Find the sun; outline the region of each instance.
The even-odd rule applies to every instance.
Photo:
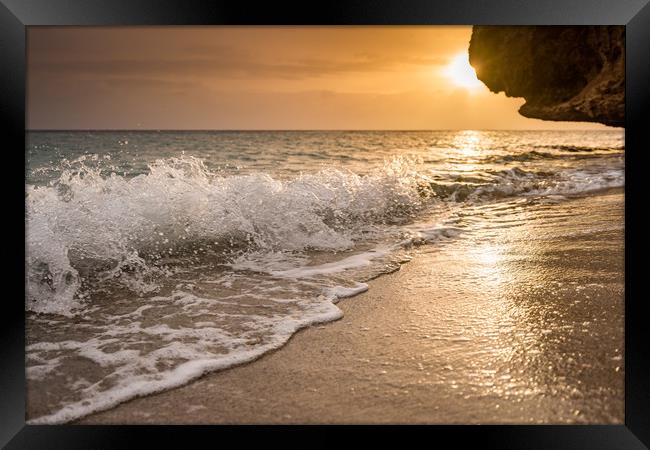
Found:
[[[459,86],[469,89],[480,88],[483,84],[477,77],[474,69],[469,62],[469,56],[467,52],[456,54],[451,61],[446,67],[444,71],[445,75],[454,83]]]

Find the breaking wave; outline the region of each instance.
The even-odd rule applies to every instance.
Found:
[[[155,292],[158,286],[156,280],[179,268],[179,264],[197,263],[201,258],[228,260],[249,252],[299,252],[307,250],[346,250],[371,236],[382,235],[386,226],[408,223],[440,203],[484,201],[519,195],[567,194],[623,185],[623,171],[616,169],[602,171],[574,170],[555,173],[512,168],[505,170],[486,170],[473,176],[439,175],[425,171],[413,160],[398,158],[385,162],[383,166],[363,175],[344,170],[328,169],[287,179],[275,178],[265,173],[226,176],[207,169],[202,160],[186,156],[157,161],[149,166],[148,173],[127,177],[86,166],[82,159],[64,168],[59,178],[46,186],[27,186],[27,230],[28,310],[46,313],[71,314],[84,300],[86,284],[96,286],[104,282],[117,283],[140,294]]]

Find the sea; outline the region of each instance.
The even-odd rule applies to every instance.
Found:
[[[502,220],[508,209],[543,203],[560,203],[624,186],[624,130],[592,131],[28,131],[26,154],[26,307],[27,323],[26,372],[29,395],[40,398],[28,423],[65,423],[114,406],[129,399],[180,386],[208,373],[251,361],[282,346],[301,328],[342,318],[337,302],[372,288],[372,279],[395,271],[418,255],[418,249],[451,244],[473,230],[474,218]],[[435,293],[435,273],[428,282]]]

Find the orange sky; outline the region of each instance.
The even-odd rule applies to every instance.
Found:
[[[485,86],[467,87],[468,74],[449,66],[461,53],[466,53],[472,27],[274,27],[268,27],[123,27],[117,28],[41,27],[28,29],[27,124],[32,129],[602,129],[607,127],[597,124],[541,121],[522,117],[516,111],[524,101],[489,92]]]

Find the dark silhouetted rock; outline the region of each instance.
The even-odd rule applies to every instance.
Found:
[[[479,78],[493,92],[504,92],[508,96],[525,98],[526,102],[519,111],[523,116],[547,120],[600,122],[612,126],[624,126],[625,80],[625,28],[621,26],[474,26],[469,48],[469,59]]]

